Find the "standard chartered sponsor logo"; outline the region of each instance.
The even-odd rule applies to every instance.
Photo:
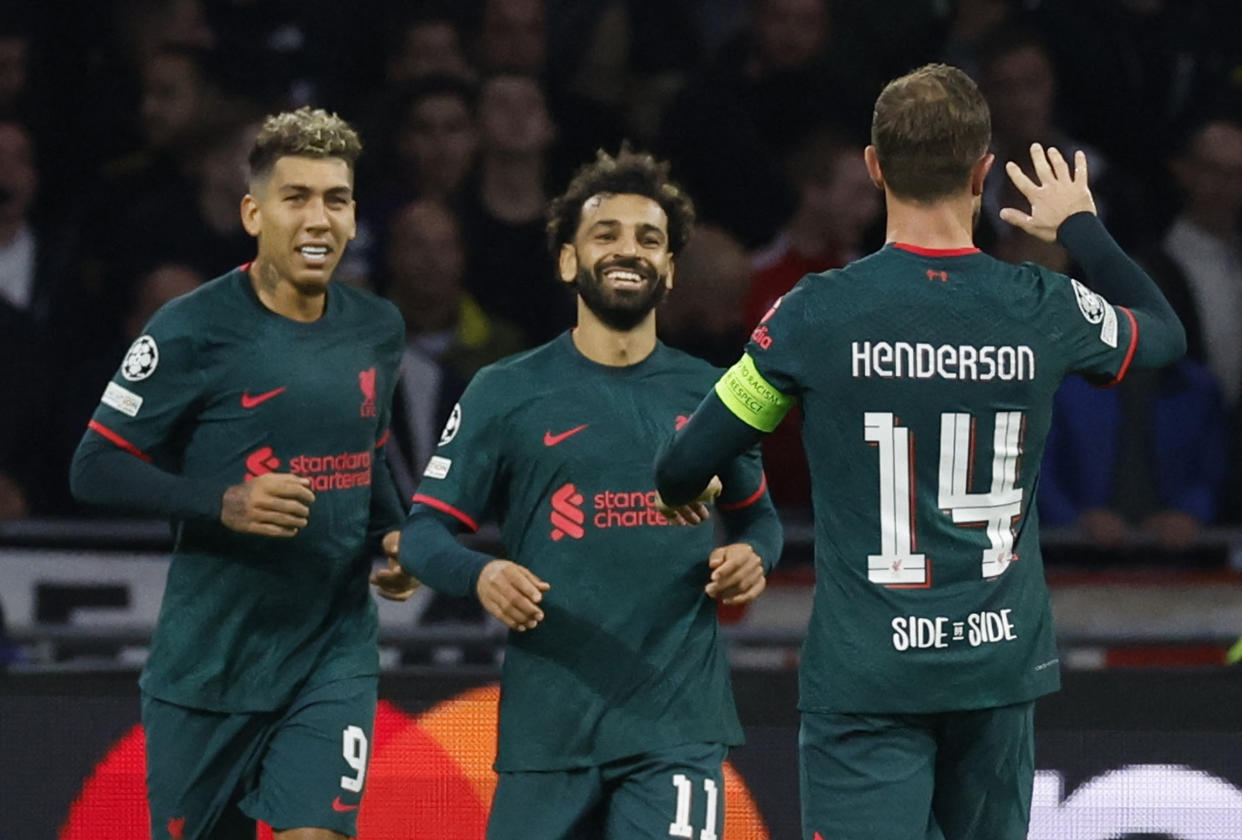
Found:
[[[1028,345],[935,345],[924,342],[853,341],[851,345],[851,369],[853,378],[871,378],[938,379],[970,381],[1000,381],[1033,380],[1036,374],[1036,354]]]
[[[1012,610],[1007,608],[997,611],[980,611],[972,613],[962,620],[954,620],[945,616],[924,617],[920,616],[899,616],[891,619],[892,643],[896,651],[916,649],[940,649],[963,645],[978,647],[982,645],[1016,640],[1018,636],[1011,617]]]
[[[599,529],[647,527],[663,527],[671,525],[656,508],[658,496],[655,490],[620,491],[607,490],[592,494],[590,507],[584,506],[585,497],[583,491],[571,482],[555,490],[551,497],[550,521],[553,527],[550,534],[553,541],[560,541],[567,536],[573,539],[583,539],[589,526]]]

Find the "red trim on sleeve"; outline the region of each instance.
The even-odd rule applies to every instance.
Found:
[[[980,249],[975,247],[944,249],[927,248],[906,243],[896,242],[893,247],[922,256],[935,257],[950,257],[970,255],[980,253]]]
[[[460,521],[473,531],[477,531],[479,526],[472,517],[447,503],[421,493],[416,493],[410,500],[414,503],[421,503],[452,516]]]
[[[389,439],[390,435],[391,429],[386,429],[382,436],[378,440],[375,445],[375,449],[379,449],[383,447]]]
[[[760,499],[767,489],[766,473],[762,473],[759,487],[752,495],[741,501],[730,503],[722,503],[717,506],[722,510],[727,511],[735,510],[747,507],[755,503]]]
[[[1131,328],[1131,334],[1129,346],[1122,364],[1114,379],[1102,386],[1106,388],[1112,387],[1120,383],[1126,375],[1135,353],[1137,345],[1139,330],[1137,321],[1131,311],[1127,307],[1117,306],[1128,318]]]
[[[124,438],[101,423],[93,419],[88,422],[88,429],[93,430],[120,448],[141,459],[148,462],[152,460],[150,456],[146,454]]]

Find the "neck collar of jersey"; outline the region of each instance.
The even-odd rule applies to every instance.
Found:
[[[907,243],[895,242],[892,247],[922,256],[935,257],[953,257],[977,254],[981,252],[978,247],[942,249],[928,248]]]

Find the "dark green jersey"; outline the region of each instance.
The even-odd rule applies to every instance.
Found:
[[[312,323],[299,323],[271,312],[259,302],[246,273],[239,268],[162,308],[134,343],[106,391],[89,428],[121,447],[187,479],[215,480],[222,488],[267,472],[291,472],[308,477],[316,495],[306,527],[290,540],[244,535],[225,528],[218,520],[194,519],[180,523],[158,623],[141,683],[143,690],[169,703],[217,711],[239,712],[277,709],[302,684],[377,673],[376,616],[367,581],[370,560],[365,547],[370,517],[372,463],[387,428],[392,391],[403,342],[403,322],[394,307],[370,294],[337,283],[330,287],[324,316]]]
[[[546,617],[535,630],[509,635],[502,680],[497,770],[548,770],[597,765],[618,758],[692,742],[741,743],[741,733],[730,689],[726,658],[719,642],[715,605],[702,591],[708,579],[707,559],[715,543],[712,525],[670,526],[656,511],[651,466],[657,450],[694,409],[719,372],[706,363],[660,344],[644,361],[629,367],[601,366],[580,355],[567,332],[546,345],[485,368],[475,376],[452,415],[414,501],[450,513],[472,529],[489,515],[499,520],[508,557],[530,569],[551,585],[541,604]],[[762,471],[755,452],[736,458],[726,476],[721,509],[766,501]]]
[[[973,250],[932,252],[892,245],[843,269],[805,277],[756,328],[746,351],[763,381],[803,403],[803,438],[811,468],[816,528],[814,609],[801,667],[801,705],[804,710],[885,713],[926,712],[998,706],[1032,699],[1059,686],[1058,660],[1039,546],[1035,491],[1054,392],[1067,373],[1078,371],[1102,383],[1123,376],[1138,339],[1130,311],[1109,304],[1076,281],[1032,264],[1012,266]]]

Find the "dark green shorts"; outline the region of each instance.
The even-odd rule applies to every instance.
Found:
[[[377,679],[366,677],[331,682],[301,694],[285,709],[267,713],[239,714],[216,713],[167,703],[143,693],[142,716],[146,739],[147,783],[154,838],[178,837],[187,840],[231,840],[255,837],[255,820],[263,820],[278,830],[318,826],[354,837],[357,810],[362,795],[377,696]]]
[[[1033,701],[1010,706],[971,711],[902,715],[831,714],[803,713],[800,737],[800,776],[804,840],[820,837],[829,840],[1024,840],[1027,836],[1034,772]]]
[[[690,744],[610,762],[601,766],[563,771],[501,772],[487,828],[487,840],[668,840],[672,838],[715,840],[723,834],[724,802],[723,764],[727,750],[722,744]]]

